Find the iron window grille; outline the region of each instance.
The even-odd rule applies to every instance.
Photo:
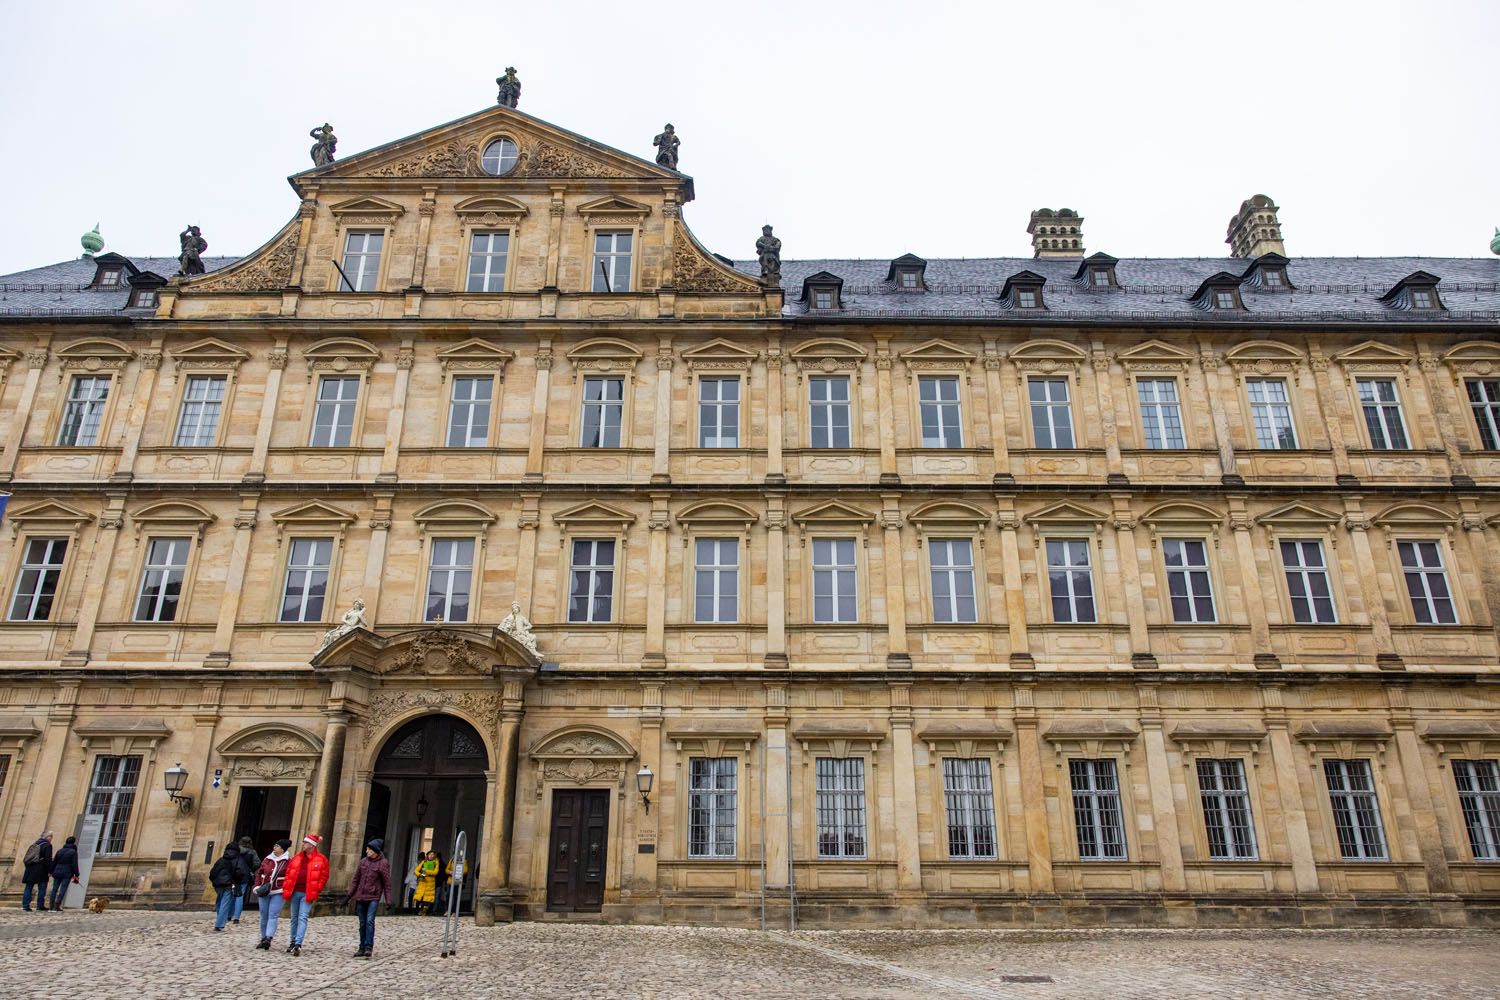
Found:
[[[1285,540],[1279,544],[1294,620],[1297,624],[1336,624],[1337,616],[1321,540]]]
[[[178,610],[191,542],[189,538],[150,538],[133,620],[140,622],[174,622]]]
[[[818,854],[819,858],[864,858],[866,854],[864,763],[863,758],[836,758],[818,757],[816,761],[816,799]]]
[[[1036,448],[1057,449],[1070,449],[1074,447],[1074,436],[1071,418],[1068,384],[1066,379],[1030,379],[1028,388],[1035,444]]]
[[[984,758],[943,758],[943,770],[949,858],[955,859],[992,859],[997,857],[997,849],[994,800],[989,760]]]
[[[1364,759],[1354,760],[1324,759],[1324,769],[1341,857],[1346,860],[1387,860],[1387,854],[1377,797],[1374,789],[1369,761]]]
[[[611,621],[615,554],[615,541],[607,539],[581,539],[573,541],[572,549],[571,576],[568,621],[575,623],[605,623]]]
[[[1500,767],[1495,760],[1453,760],[1451,763],[1473,857],[1477,861],[1500,861]]]
[[[124,853],[129,821],[139,781],[142,759],[139,755],[116,756],[112,755],[100,755],[96,760],[89,793],[87,814],[103,817],[95,852],[101,855],[115,855]]]
[[[1416,622],[1420,624],[1452,625],[1457,623],[1456,611],[1446,575],[1438,542],[1429,540],[1398,541],[1398,549],[1403,573]]]
[[[1258,856],[1253,826],[1251,805],[1242,761],[1237,759],[1213,759],[1199,758],[1196,763],[1200,794],[1211,858],[1215,860],[1255,860]]]
[[[1127,855],[1115,760],[1110,759],[1071,759],[1069,763],[1075,825],[1080,860],[1124,860]]]
[[[29,538],[26,543],[8,618],[12,621],[44,621],[49,619],[54,602],[69,542],[67,538]]]
[[[844,376],[825,377],[815,376],[808,379],[810,407],[811,448],[851,448],[850,391],[850,380]]]
[[[736,855],[737,805],[737,759],[692,757],[689,762],[689,834],[688,853],[690,858],[718,858],[733,859]]]
[[[1163,556],[1166,568],[1169,595],[1174,623],[1209,623],[1217,621],[1209,569],[1206,542],[1195,539],[1164,539],[1162,543]]]

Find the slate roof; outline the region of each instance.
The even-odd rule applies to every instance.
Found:
[[[1302,323],[1386,320],[1401,322],[1500,322],[1500,258],[1290,258],[1286,271],[1293,289],[1240,286],[1244,312],[1202,312],[1191,300],[1205,279],[1224,271],[1243,276],[1253,261],[1242,258],[1120,258],[1115,267],[1119,288],[1092,288],[1076,278],[1081,258],[1025,258],[927,259],[925,274],[926,291],[901,290],[888,280],[889,259],[827,259],[783,261],[781,278],[787,301],[784,316],[809,316],[808,304],[798,300],[804,279],[823,270],[844,279],[841,311],[812,313],[812,318],[844,317],[864,319],[1007,318],[1033,324],[1053,322],[1181,322]],[[1402,280],[1417,271],[1428,271],[1442,278],[1438,291],[1445,309],[1430,312],[1394,310],[1378,300]],[[1008,278],[1027,270],[1045,276],[1045,311],[1013,310],[999,295]],[[759,277],[759,264],[754,260],[734,262],[738,271]]]
[[[91,288],[97,268],[94,258],[79,258],[0,277],[0,316],[149,316],[154,309],[125,309],[132,288],[125,280],[113,287]],[[177,273],[179,263],[176,257],[130,257],[130,261],[140,272],[151,272],[168,279]],[[235,262],[239,257],[203,257],[206,271],[212,272]]]

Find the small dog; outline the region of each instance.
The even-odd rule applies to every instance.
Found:
[[[108,897],[98,896],[87,901],[86,907],[90,912],[98,914],[104,912],[110,901]]]

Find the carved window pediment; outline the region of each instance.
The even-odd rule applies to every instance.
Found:
[[[541,738],[527,753],[535,772],[535,796],[541,799],[544,782],[549,781],[578,785],[612,781],[624,792],[627,777],[631,772],[630,762],[636,759],[637,753],[625,740],[612,733],[593,727],[570,727]]]
[[[144,530],[177,530],[189,532],[201,540],[205,529],[217,519],[216,515],[198,504],[184,500],[171,500],[150,504],[134,512],[131,517],[138,533]]]
[[[1154,537],[1180,531],[1214,532],[1224,523],[1224,514],[1204,505],[1183,501],[1172,501],[1155,506],[1140,517],[1141,522],[1149,527]]]
[[[927,745],[931,755],[930,764],[937,766],[943,756],[955,756],[969,758],[987,755],[999,755],[1014,734],[1008,729],[993,727],[983,727],[952,725],[934,725],[923,730],[915,736]]]
[[[237,371],[241,363],[251,356],[247,352],[216,338],[206,338],[180,348],[168,352],[177,368],[185,370],[224,370]]]
[[[1444,764],[1452,758],[1477,759],[1500,757],[1500,723],[1478,720],[1456,720],[1429,723],[1422,733],[1423,739],[1430,743]]]
[[[636,520],[635,515],[626,510],[607,504],[591,501],[567,508],[552,515],[553,522],[568,530],[606,529],[616,531],[623,531]]]
[[[356,520],[355,515],[338,507],[318,501],[308,501],[270,514],[273,522],[277,524],[279,530],[285,530],[289,528],[310,527],[334,530],[340,533]]]
[[[1363,373],[1385,373],[1406,376],[1410,362],[1415,360],[1411,354],[1375,341],[1367,341],[1355,347],[1335,355],[1335,359],[1348,371]]]
[[[463,342],[438,351],[437,356],[445,378],[452,373],[491,372],[503,379],[506,365],[514,358],[514,354],[482,339],[472,338]]]
[[[1267,732],[1265,728],[1255,723],[1239,723],[1224,721],[1181,722],[1170,731],[1170,737],[1181,749],[1185,757],[1200,756],[1212,758],[1223,758],[1239,754],[1254,756],[1264,749]]]
[[[1034,526],[1052,528],[1075,528],[1093,533],[1099,530],[1107,519],[1107,515],[1103,512],[1067,501],[1063,501],[1043,508],[1024,516],[1022,520]]]
[[[525,205],[507,198],[495,196],[477,196],[460,202],[454,207],[454,211],[464,224],[474,226],[514,226],[530,213]]]
[[[811,341],[797,346],[790,351],[790,355],[802,373],[831,373],[837,371],[857,371],[867,356],[867,352],[860,346],[845,340],[826,338]]]
[[[47,500],[32,504],[23,508],[7,512],[5,519],[17,531],[24,529],[30,531],[59,530],[71,532],[94,520],[94,516],[72,506],[56,501]]]
[[[1458,345],[1443,355],[1443,360],[1450,368],[1456,377],[1492,377],[1500,375],[1500,343],[1489,341],[1470,341]]]
[[[675,518],[680,525],[695,530],[723,530],[742,533],[759,520],[759,515],[747,507],[729,500],[707,500],[692,504],[678,512]]]
[[[1049,339],[1029,340],[1007,353],[1010,360],[1022,374],[1062,374],[1076,377],[1087,357],[1086,352],[1074,345],[1062,341]]]
[[[1306,359],[1305,355],[1288,345],[1273,341],[1259,340],[1240,344],[1225,353],[1224,359],[1234,371],[1237,379],[1242,380],[1247,377],[1281,375],[1290,376],[1295,382]]]
[[[747,372],[759,355],[755,352],[723,339],[716,339],[707,343],[682,351],[681,356],[690,371],[730,371]]]
[[[303,353],[310,377],[314,371],[327,371],[336,373],[351,372],[366,372],[380,359],[380,352],[367,342],[351,338],[327,338],[309,346]]]
[[[666,734],[667,739],[672,741],[678,753],[684,755],[714,757],[743,756],[748,754],[760,737],[757,732],[714,729],[685,728],[669,730]]]
[[[629,375],[642,357],[641,350],[628,342],[609,338],[597,338],[580,344],[568,352],[567,356],[573,367],[575,380],[581,373],[618,373]]]
[[[366,224],[389,225],[405,212],[405,208],[398,204],[380,198],[365,196],[345,201],[329,206],[330,213],[343,225],[359,225]]]
[[[60,379],[64,372],[74,371],[99,372],[108,371],[119,372],[134,356],[134,352],[122,342],[106,338],[96,337],[73,342],[57,351],[60,362]]]
[[[824,529],[855,530],[862,532],[875,520],[875,515],[865,510],[835,500],[831,500],[802,510],[792,514],[792,521],[800,528],[804,535]]]
[[[1050,744],[1059,758],[1071,756],[1098,757],[1116,755],[1127,755],[1139,737],[1139,730],[1131,723],[1119,720],[1103,719],[1064,720],[1053,723],[1041,736]]]
[[[609,196],[579,205],[576,210],[586,221],[589,226],[607,226],[612,225],[639,226],[652,210],[651,206],[619,196]]]
[[[105,718],[94,720],[74,728],[74,733],[80,740],[86,753],[101,753],[114,755],[139,754],[152,755],[157,747],[172,735],[172,731],[163,721],[147,719],[113,719]]]
[[[1294,502],[1274,509],[1258,518],[1257,522],[1267,526],[1286,529],[1303,528],[1314,528],[1322,530],[1332,527],[1342,520],[1340,515],[1300,502]]]
[[[462,500],[441,500],[426,505],[413,513],[411,518],[426,532],[433,533],[448,530],[481,530],[496,521],[496,515],[488,508],[474,501]]]
[[[1381,724],[1356,720],[1332,720],[1307,722],[1297,729],[1295,737],[1312,756],[1345,759],[1373,757],[1383,766],[1385,752],[1389,746],[1392,733]]]
[[[260,756],[269,754],[284,757],[320,757],[322,752],[322,740],[316,736],[300,729],[282,724],[271,723],[252,726],[223,740],[217,748],[217,752],[224,757]]]
[[[1430,504],[1414,501],[1394,504],[1372,518],[1372,523],[1394,533],[1398,533],[1404,530],[1439,530],[1450,534],[1458,523],[1458,517],[1443,508]]]
[[[993,519],[993,513],[969,503],[953,500],[937,500],[922,505],[910,512],[906,517],[923,532],[936,534],[946,532],[970,533],[980,531]]]
[[[908,369],[913,372],[932,371],[945,371],[965,373],[969,370],[977,356],[949,342],[938,339],[933,339],[899,356]]]
[[[1162,373],[1185,374],[1193,358],[1191,353],[1159,340],[1151,340],[1116,354],[1116,358],[1126,371],[1139,374]]]
[[[789,734],[801,747],[805,755],[823,755],[835,757],[847,757],[865,754],[873,754],[886,736],[885,732],[861,727],[810,724],[798,728]],[[871,760],[872,766],[877,762]],[[803,764],[811,763],[810,759]]]

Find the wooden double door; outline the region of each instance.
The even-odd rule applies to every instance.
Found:
[[[603,900],[607,855],[609,803],[609,791],[600,789],[553,789],[547,884],[547,911],[552,912],[600,912]]]

